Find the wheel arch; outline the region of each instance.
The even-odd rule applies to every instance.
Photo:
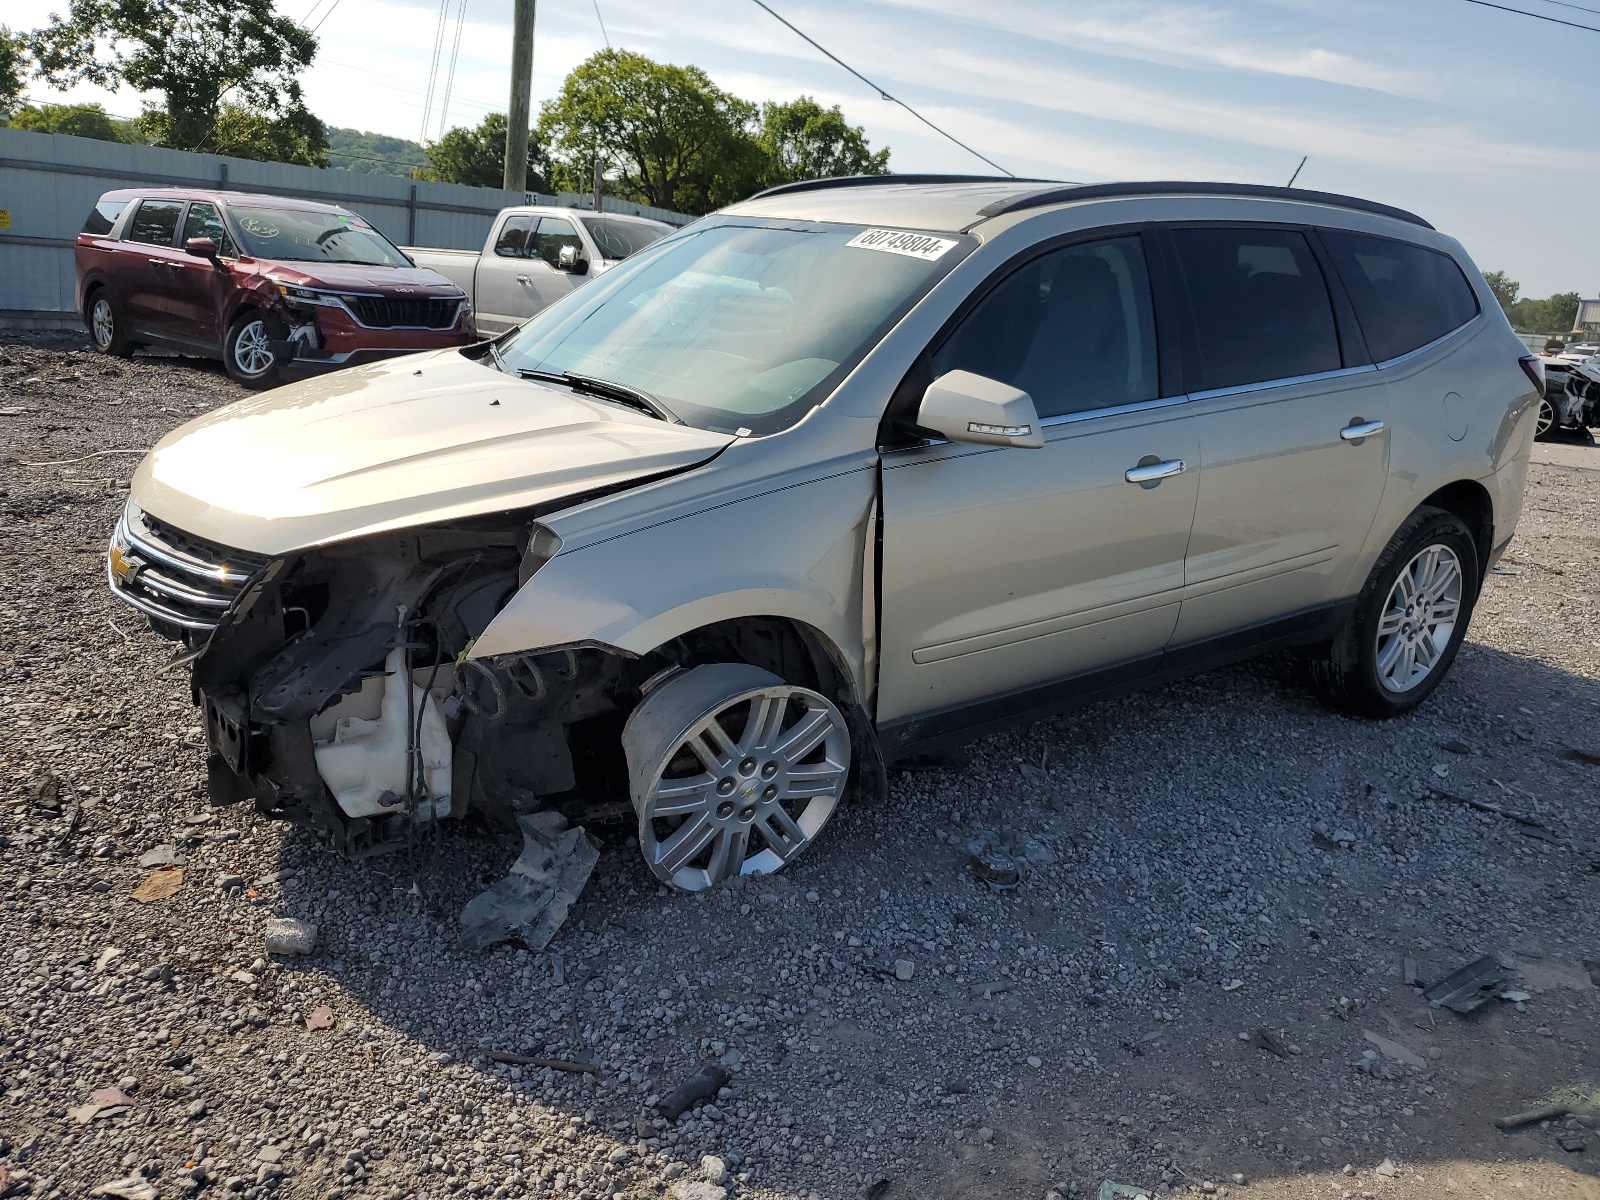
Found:
[[[1487,489],[1479,482],[1472,480],[1458,480],[1437,489],[1424,498],[1419,507],[1432,507],[1451,513],[1461,519],[1472,534],[1477,551],[1479,581],[1486,573],[1494,543],[1495,524],[1493,499]]]

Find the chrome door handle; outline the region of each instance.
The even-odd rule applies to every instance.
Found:
[[[1384,422],[1380,421],[1354,422],[1340,430],[1340,437],[1347,442],[1355,442],[1382,431],[1385,427]]]
[[[1168,460],[1130,468],[1125,473],[1126,482],[1137,484],[1157,483],[1161,480],[1185,472],[1186,462],[1182,460]]]

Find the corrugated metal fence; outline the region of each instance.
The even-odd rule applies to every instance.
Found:
[[[570,194],[551,196],[247,160],[140,145],[121,144],[0,127],[0,276],[0,324],[75,325],[73,240],[101,193],[141,185],[214,187],[297,197],[342,205],[368,219],[397,244],[479,250],[495,215],[504,206],[528,203],[589,207],[588,198]],[[605,210],[653,217],[679,226],[692,220],[686,215],[606,198]]]

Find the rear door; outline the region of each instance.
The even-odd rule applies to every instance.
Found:
[[[1317,611],[1360,588],[1352,570],[1379,506],[1388,474],[1388,397],[1377,371],[1369,364],[1341,290],[1329,279],[1309,232],[1293,227],[1226,225],[1168,228],[1165,238],[1189,320],[1185,359],[1191,414],[1200,444],[1199,495],[1186,563],[1185,591],[1173,648],[1301,614],[1308,623],[1323,615]]]
[[[539,220],[536,214],[512,213],[505,217],[489,252],[479,258],[474,279],[473,300],[478,328],[486,335],[497,335],[519,324],[540,307],[529,274],[534,232]]]
[[[164,337],[173,336],[179,324],[173,298],[177,282],[174,274],[180,266],[176,238],[185,203],[182,199],[143,199],[127,224],[118,271],[125,313],[132,331],[154,334]]]

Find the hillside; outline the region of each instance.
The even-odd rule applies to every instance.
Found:
[[[428,167],[427,153],[419,143],[405,139],[329,125],[326,129],[330,144],[329,166],[360,173],[393,175],[408,178],[412,176],[413,167]]]

